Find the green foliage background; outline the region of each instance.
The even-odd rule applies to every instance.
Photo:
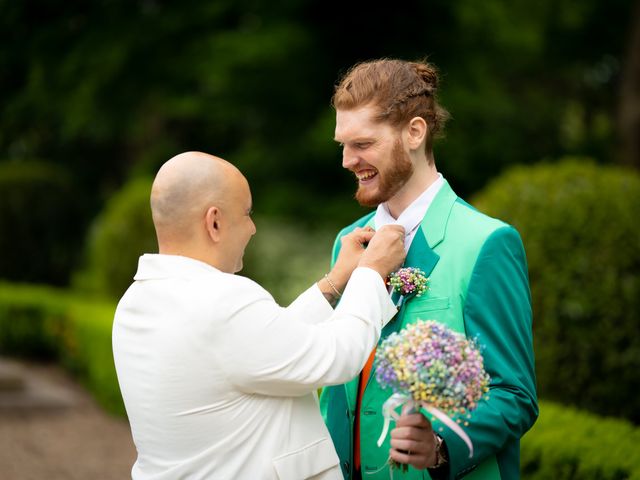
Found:
[[[73,177],[64,167],[41,161],[23,161],[21,162],[0,162],[0,253],[0,278],[9,278],[16,281],[27,281],[37,279],[41,282],[55,283],[64,282],[69,274],[69,268],[79,259],[79,253],[83,247],[84,232],[81,211],[77,204],[77,188]]]
[[[480,210],[514,225],[522,236],[528,258],[534,317],[534,346],[539,394],[544,398],[559,400],[601,413],[629,418],[636,423],[640,423],[640,402],[635,394],[640,388],[640,337],[638,333],[638,313],[640,309],[640,224],[636,218],[640,208],[640,175],[633,170],[598,166],[586,159],[572,158],[553,164],[540,164],[534,167],[515,167],[493,181],[473,202]]]
[[[493,0],[412,0],[399,6],[330,0],[231,1],[95,0],[84,2],[0,0],[0,280],[72,287],[75,292],[0,283],[0,353],[58,359],[84,379],[109,410],[123,411],[111,359],[110,337],[113,303],[132,280],[138,254],[156,249],[148,206],[149,181],[163,162],[181,151],[200,150],[224,157],[239,167],[251,183],[258,231],[247,249],[243,274],[260,281],[281,302],[286,304],[327,270],[334,232],[366,212],[353,201],[354,179],[341,166],[341,152],[333,141],[334,115],[328,103],[336,80],[355,62],[381,57],[428,58],[441,70],[440,101],[453,114],[444,139],[436,144],[436,165],[463,199],[477,195],[478,206],[514,224],[522,233],[531,266],[540,390],[543,397],[638,420],[635,393],[638,389],[638,283],[637,176],[595,167],[622,163],[618,120],[620,85],[630,51],[631,30],[640,12],[635,0],[543,0],[536,2]],[[575,414],[549,404],[536,427],[523,443],[524,478],[637,478],[638,458],[628,448],[638,434],[628,424]],[[556,162],[569,156],[577,160],[560,165]],[[544,160],[547,166],[523,169]]]
[[[132,282],[137,268],[139,256],[145,253],[158,253],[157,245],[150,207],[151,178],[141,177],[133,180],[127,184],[109,200],[104,210],[94,221],[88,235],[83,266],[73,279],[73,283],[76,290],[110,298],[120,298]]]
[[[626,421],[594,415],[587,412],[547,401],[540,401],[540,418],[530,431],[523,438],[521,444],[521,473],[523,480],[617,480],[622,479],[635,480],[640,479],[640,452],[637,447],[640,436],[640,428]]]
[[[442,70],[441,102],[453,113],[446,137],[436,148],[437,165],[464,198],[478,190],[511,163],[526,164],[570,154],[587,155],[605,163],[617,161],[615,118],[619,82],[632,18],[633,0],[538,1],[413,0],[393,8],[368,2],[218,0],[214,2],[146,0],[95,0],[87,2],[0,0],[0,162],[22,162],[37,158],[70,171],[77,188],[74,193],[81,214],[76,223],[85,232],[111,196],[131,177],[152,175],[165,160],[184,150],[203,150],[229,159],[245,173],[253,188],[256,213],[336,230],[363,212],[352,200],[353,177],[341,168],[340,152],[333,140],[333,114],[328,103],[338,76],[357,61],[387,56],[411,59],[427,57]],[[70,254],[66,270],[53,279],[57,285],[67,284],[79,258]],[[24,280],[38,282],[46,279],[36,272]],[[2,270],[0,277],[13,278]]]

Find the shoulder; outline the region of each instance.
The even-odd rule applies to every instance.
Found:
[[[224,306],[230,311],[234,311],[256,301],[275,301],[270,293],[259,284],[251,279],[242,275],[217,272],[197,281],[193,282],[193,295],[202,299],[207,298],[219,308]]]
[[[457,226],[467,229],[469,236],[476,238],[477,240],[484,241],[494,234],[495,232],[505,228],[514,229],[509,224],[499,219],[491,217],[481,212],[471,205],[459,197],[455,201],[452,210],[450,220],[454,227]]]
[[[492,242],[504,240],[515,241],[521,243],[519,232],[511,225],[499,219],[492,217],[481,212],[471,205],[462,199],[458,197],[452,210],[452,215],[450,221],[456,226],[467,229],[468,237],[480,242],[483,244],[488,241]]]
[[[223,273],[217,277],[219,278],[212,278],[210,281],[220,285],[221,291],[228,292],[236,292],[240,294],[252,293],[259,296],[271,296],[260,284],[253,280],[240,274],[233,274]]]
[[[465,252],[472,263],[481,256],[490,255],[502,250],[523,251],[522,241],[518,232],[514,227],[503,221],[489,216],[479,211],[462,199],[457,198],[453,206],[447,226],[447,237],[455,243],[456,250]]]

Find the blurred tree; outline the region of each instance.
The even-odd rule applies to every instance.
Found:
[[[95,0],[87,2],[0,0],[0,151],[6,159],[41,158],[67,167],[77,179],[85,226],[114,191],[129,177],[153,173],[162,162],[180,151],[198,149],[222,155],[242,168],[253,186],[257,212],[285,216],[306,224],[327,223],[335,229],[363,212],[351,198],[353,177],[340,167],[340,152],[332,140],[334,120],[329,101],[337,75],[358,61],[387,55],[411,59],[427,56],[443,71],[442,102],[454,114],[446,139],[435,147],[438,165],[463,197],[478,189],[507,165],[572,154],[588,155],[607,161],[615,161],[617,87],[627,45],[632,0],[567,0],[531,2],[498,0],[410,1],[397,8],[361,2],[279,0],[271,2],[219,0],[215,2],[150,0]]]
[[[0,279],[9,279],[21,282],[44,282],[56,285],[65,285],[70,272],[80,255],[83,227],[75,197],[76,186],[70,173],[63,167],[36,161],[16,162],[0,162],[0,253]]]
[[[640,168],[640,2],[637,2],[634,10],[633,21],[627,52],[627,56],[621,84],[619,111],[620,132],[622,140],[622,158],[624,163]]]
[[[321,38],[327,54],[319,60],[335,65],[332,71],[343,71],[357,61],[383,56],[396,56],[411,59],[427,56],[440,68],[442,76],[441,100],[454,116],[447,129],[447,138],[435,146],[437,165],[451,181],[459,194],[465,196],[477,190],[508,165],[515,163],[532,163],[544,158],[556,158],[568,154],[590,155],[607,163],[616,160],[615,116],[620,69],[627,46],[632,0],[589,0],[578,3],[570,0],[530,2],[522,1],[490,0],[479,2],[473,0],[414,2],[403,3],[402,8],[371,7],[363,2],[315,1],[308,19],[315,18],[316,37]],[[338,26],[336,30],[325,28],[332,23]]]

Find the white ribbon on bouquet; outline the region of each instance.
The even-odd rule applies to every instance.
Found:
[[[416,403],[413,398],[405,394],[395,393],[383,404],[382,410],[384,418],[384,423],[382,431],[377,443],[378,447],[380,447],[388,433],[391,419],[397,420],[400,416],[395,409],[406,404],[408,406],[413,409],[417,407],[421,407],[437,418],[461,438],[465,443],[469,450],[469,458],[473,457],[473,445],[471,440],[464,430],[453,420],[441,410],[425,402]]]

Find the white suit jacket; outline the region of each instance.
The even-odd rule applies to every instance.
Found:
[[[322,386],[347,382],[359,373],[378,340],[381,329],[396,312],[380,275],[371,269],[359,268],[354,271],[338,307],[333,310],[315,285],[301,295],[287,308],[280,307],[266,290],[245,277],[224,273],[204,263],[185,257],[165,255],[142,255],[134,282],[118,304],[113,329],[113,351],[118,378],[138,455],[131,474],[134,479],[277,479],[298,480],[308,478],[334,479],[342,478],[335,449],[319,412],[315,390]]]

